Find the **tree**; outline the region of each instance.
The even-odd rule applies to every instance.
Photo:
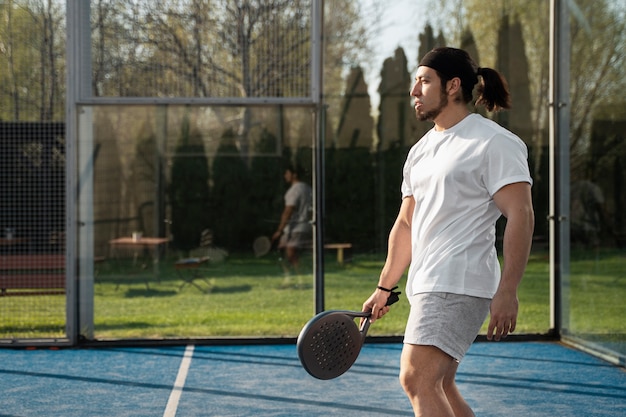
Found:
[[[231,129],[224,131],[220,139],[220,144],[212,166],[213,185],[212,190],[212,204],[209,216],[214,230],[216,243],[220,246],[224,246],[229,250],[236,250],[249,249],[251,243],[254,238],[254,229],[248,227],[251,205],[244,203],[247,201],[245,193],[250,189],[250,179],[247,165],[240,155],[236,143],[236,133]]]
[[[0,81],[0,119],[19,121],[42,121],[63,120],[64,111],[63,80],[61,76],[64,66],[64,15],[61,3],[50,1],[7,1],[0,4],[0,43]]]
[[[346,87],[342,102],[340,117],[335,136],[334,145],[339,148],[346,148],[363,147],[367,149],[372,149],[373,143],[374,124],[371,115],[371,105],[369,96],[361,67],[354,67],[351,71],[346,83]]]
[[[572,68],[579,68],[584,70],[571,72],[571,88],[570,93],[572,113],[571,139],[572,169],[584,171],[591,146],[592,126],[594,119],[607,103],[622,106],[624,101],[622,92],[626,86],[625,74],[626,62],[626,22],[623,17],[626,10],[622,4],[621,17],[618,10],[614,10],[606,0],[601,2],[577,0],[582,17],[572,19],[571,27],[572,37]]]
[[[133,96],[133,88],[136,94],[146,89],[144,78],[145,72],[136,70],[136,64],[140,45],[132,44],[127,40],[137,37],[136,25],[126,23],[134,20],[138,22],[140,13],[138,4],[122,0],[97,0],[92,2],[91,10],[92,18],[92,47],[91,51],[92,65],[92,91],[95,96]]]
[[[382,2],[372,2],[372,7],[363,11],[361,2],[349,0],[334,0],[325,2],[324,20],[324,64],[323,69],[324,101],[329,110],[327,114],[329,124],[333,127],[328,132],[334,131],[339,123],[339,117],[347,70],[360,65],[374,55],[369,41],[377,34],[378,27],[366,25],[362,16],[366,13],[370,15],[372,21],[377,22],[376,17],[382,15],[379,7],[383,7]]]
[[[279,217],[283,207],[284,181],[283,177],[285,164],[280,163],[281,159],[266,156],[275,155],[280,147],[279,141],[277,137],[264,128],[260,139],[256,144],[250,166],[250,177],[251,185],[246,199],[255,207],[254,214],[248,223],[253,232],[254,236],[268,235],[278,227]],[[290,160],[289,155],[283,155],[283,160]]]
[[[371,248],[373,244],[375,223],[374,218],[375,206],[371,201],[370,194],[374,187],[374,172],[372,168],[373,134],[374,121],[371,115],[371,105],[367,87],[361,67],[354,67],[346,81],[339,122],[332,147],[327,150],[326,177],[333,180],[327,182],[326,197],[326,205],[328,212],[327,224],[330,238],[340,241],[357,241],[360,248]],[[359,207],[359,216],[354,216],[354,207]]]
[[[411,108],[411,100],[408,92],[412,83],[412,78],[407,69],[408,65],[405,53],[402,48],[397,48],[393,57],[387,58],[383,63],[383,67],[381,71],[381,81],[378,88],[378,92],[380,96],[379,113],[377,128],[379,141],[377,150],[385,150],[392,146],[406,146],[414,143],[417,129],[417,121]]]
[[[408,65],[405,53],[402,48],[397,48],[393,57],[388,58],[384,61],[378,91],[380,96],[379,113],[377,128],[379,142],[376,147],[375,160],[375,188],[377,195],[376,216],[376,233],[377,239],[376,246],[384,248],[386,244],[386,239],[397,214],[400,200],[399,195],[402,165],[406,156],[406,151],[425,131],[425,123],[417,121],[411,105],[411,99],[408,93],[411,87],[413,77],[408,71]]]
[[[208,226],[209,210],[209,169],[203,143],[199,135],[191,131],[188,116],[183,119],[179,141],[173,159],[171,173],[170,198],[172,209],[172,222],[173,246],[184,251],[198,247],[202,230]]]

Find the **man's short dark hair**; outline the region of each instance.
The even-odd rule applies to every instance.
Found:
[[[286,170],[287,170],[295,174],[300,178],[305,174],[305,171],[303,167],[299,164],[293,164],[291,163],[286,166]]]

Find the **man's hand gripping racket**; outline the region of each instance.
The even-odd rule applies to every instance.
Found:
[[[337,310],[330,310],[316,314],[302,329],[297,340],[297,352],[303,367],[313,377],[324,380],[336,378],[346,372],[356,360],[366,337],[367,332],[371,323],[370,318],[371,312],[364,312]],[[393,304],[399,300],[400,292],[391,291],[386,304],[388,306]],[[365,318],[359,327],[355,322],[355,318]]]

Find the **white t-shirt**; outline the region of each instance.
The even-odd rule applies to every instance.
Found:
[[[412,256],[406,291],[411,295],[426,292],[446,292],[486,298],[493,298],[500,278],[500,267],[495,247],[495,222],[502,214],[497,208],[492,197],[503,186],[518,182],[532,183],[527,162],[527,148],[521,139],[492,121],[478,114],[471,114],[451,128],[441,132],[432,129],[410,149],[403,171],[402,197],[414,197],[416,203],[412,221]]]
[[[312,231],[310,223],[312,210],[312,189],[308,184],[298,181],[290,186],[284,197],[285,206],[294,206],[294,210],[284,233],[295,232],[303,233]]]

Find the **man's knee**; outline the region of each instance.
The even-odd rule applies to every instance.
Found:
[[[431,370],[423,370],[413,367],[407,368],[401,368],[399,376],[400,383],[403,389],[409,396],[418,395],[424,392],[430,392],[433,390],[443,390],[443,385],[444,379],[442,375],[437,373],[429,372]]]
[[[437,348],[430,346],[419,346],[411,345],[404,348],[403,355],[399,377],[400,383],[406,393],[410,396],[417,396],[421,392],[426,392],[436,389],[442,389],[444,380],[448,372],[450,357]]]
[[[424,385],[424,382],[420,380],[423,376],[419,371],[413,367],[403,366],[402,365],[399,376],[400,383],[405,393],[410,397],[417,396]]]

